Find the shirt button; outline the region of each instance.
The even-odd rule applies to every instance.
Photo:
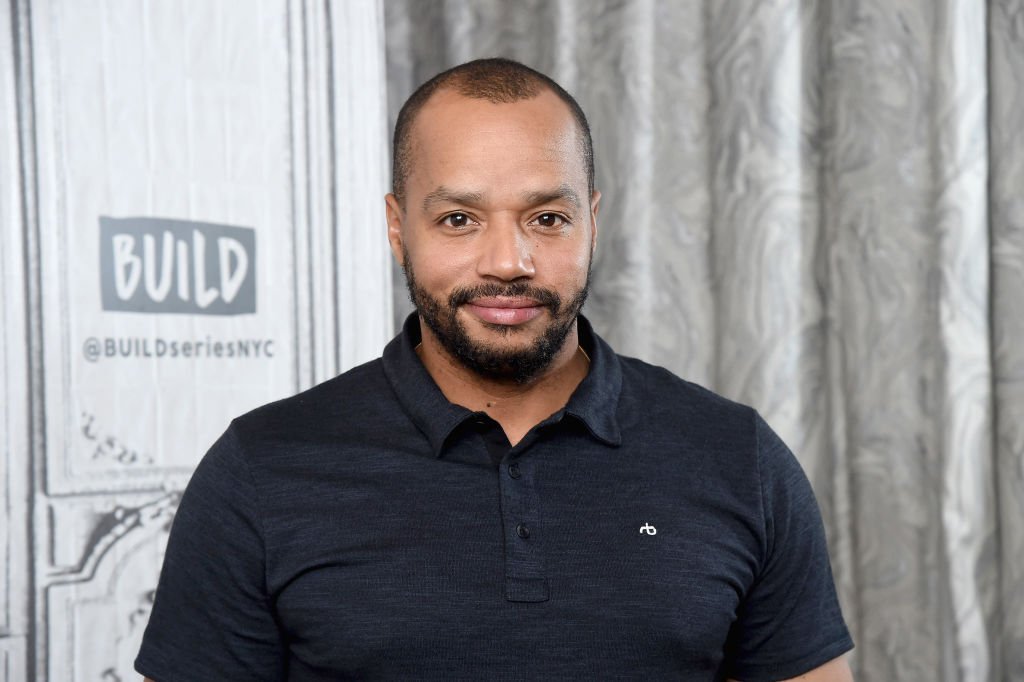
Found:
[[[523,539],[527,539],[530,535],[530,531],[526,525],[522,523],[519,523],[516,528],[516,532],[519,537]]]
[[[518,462],[514,462],[508,465],[508,473],[512,479],[518,479],[521,477],[521,473]]]

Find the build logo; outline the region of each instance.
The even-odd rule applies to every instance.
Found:
[[[150,313],[183,313],[213,315],[232,315],[254,313],[256,309],[255,274],[256,256],[255,231],[250,228],[158,218],[113,218],[100,216],[100,253],[102,306],[104,310]]]

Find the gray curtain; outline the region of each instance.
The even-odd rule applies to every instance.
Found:
[[[618,351],[645,359],[759,409],[799,455],[818,493],[829,535],[836,580],[857,647],[852,659],[860,680],[1024,680],[1024,182],[1024,3],[1011,0],[864,0],[852,2],[801,0],[610,1],[394,0],[386,3],[390,116],[417,84],[440,69],[479,56],[508,55],[549,73],[577,96],[592,122],[603,202],[592,296],[585,311]],[[397,316],[409,310],[400,282],[395,291]]]

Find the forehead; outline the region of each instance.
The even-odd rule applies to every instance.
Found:
[[[494,103],[484,99],[469,98],[449,89],[434,93],[418,114],[411,128],[409,182],[429,191],[439,184],[452,185],[454,176],[464,175],[470,184],[489,180],[512,182],[525,176],[550,176],[569,183],[586,182],[586,171],[578,127],[568,105],[550,90],[544,89],[533,98],[510,103]]]

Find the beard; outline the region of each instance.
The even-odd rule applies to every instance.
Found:
[[[410,298],[419,315],[445,350],[465,367],[482,377],[493,380],[525,384],[542,374],[550,365],[563,346],[586,300],[589,290],[592,261],[588,263],[585,284],[570,299],[565,300],[552,290],[532,286],[524,282],[486,283],[470,287],[455,288],[445,301],[434,297],[417,283],[408,252],[404,252],[404,273]],[[530,297],[549,310],[550,320],[542,333],[526,347],[501,347],[473,340],[457,315],[461,306],[478,298],[494,296],[519,297]],[[493,324],[484,322],[484,326],[507,338],[523,332],[515,326]]]

